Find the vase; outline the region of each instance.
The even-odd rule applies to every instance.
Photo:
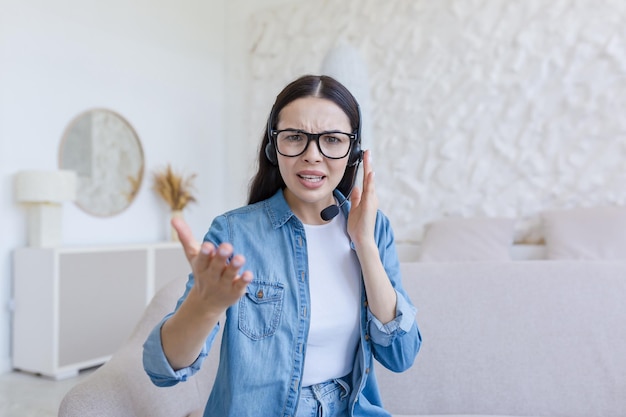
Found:
[[[181,210],[174,210],[171,212],[170,219],[170,240],[173,241],[179,241],[178,235],[175,229],[171,224],[171,220],[175,218],[183,218],[183,211]]]

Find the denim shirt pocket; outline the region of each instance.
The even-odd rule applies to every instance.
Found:
[[[241,332],[253,340],[259,340],[271,336],[275,333],[281,317],[283,302],[283,297],[284,289],[282,283],[253,281],[248,286],[245,294],[239,301],[238,327]]]

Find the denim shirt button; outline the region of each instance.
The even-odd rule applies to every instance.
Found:
[[[365,334],[365,337],[364,337],[367,342],[368,340],[369,342],[370,338],[369,334]]]
[[[257,298],[262,299],[264,295],[263,291],[261,288],[257,293],[257,295],[256,293]]]

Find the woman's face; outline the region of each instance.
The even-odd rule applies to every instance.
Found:
[[[324,223],[320,216],[320,211],[334,203],[333,190],[337,187],[345,172],[348,160],[347,156],[341,159],[330,159],[323,156],[315,142],[311,141],[303,154],[295,157],[288,157],[277,154],[280,173],[286,185],[285,197],[292,210],[300,220],[307,224],[319,224]],[[340,107],[330,100],[316,97],[306,97],[295,100],[284,107],[279,114],[277,129],[297,129],[312,133],[331,131],[352,132],[351,125],[348,117]]]

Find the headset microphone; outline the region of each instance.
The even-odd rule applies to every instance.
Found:
[[[362,161],[362,151],[359,159],[356,165],[357,165],[354,171],[352,182],[350,189],[348,193],[344,198],[344,199],[339,205],[335,204],[329,206],[322,210],[320,213],[321,218],[325,221],[329,221],[339,214],[339,210],[349,199],[351,195],[354,188],[356,182],[358,169],[361,161]]]
[[[339,206],[335,204],[330,206],[329,206],[323,210],[322,210],[320,214],[322,219],[325,221],[329,221],[333,219],[339,212]],[[344,202],[345,204],[345,199]]]

